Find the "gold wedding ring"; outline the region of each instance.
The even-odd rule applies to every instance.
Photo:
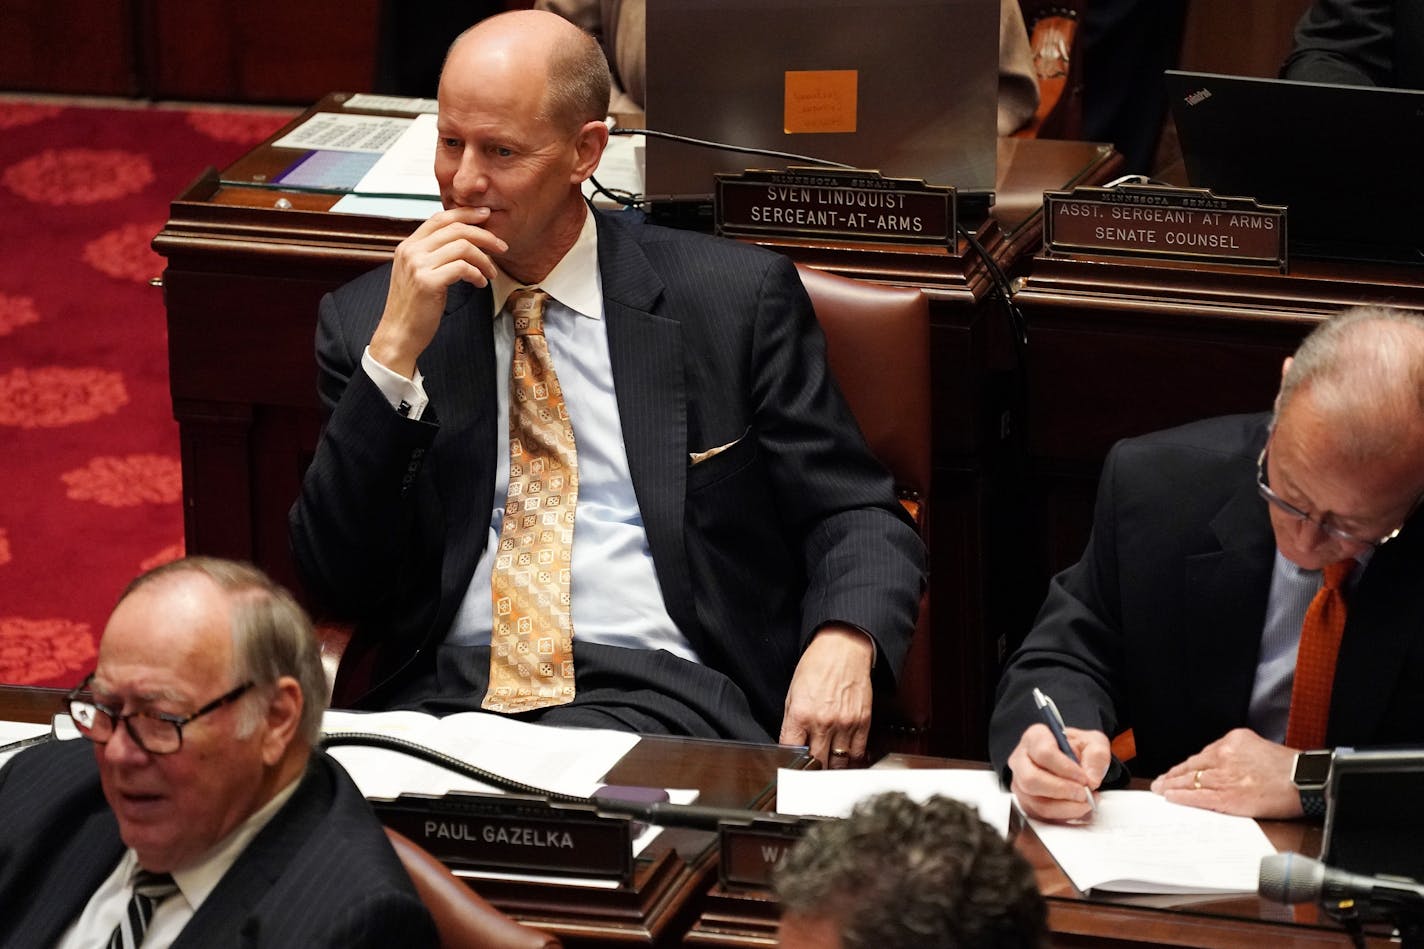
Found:
[[[1194,772],[1193,788],[1197,790],[1201,790],[1203,786],[1201,781],[1202,771],[1203,770],[1199,769]]]
[[[842,748],[833,748],[830,752],[830,756],[834,758],[849,758],[849,750]]]

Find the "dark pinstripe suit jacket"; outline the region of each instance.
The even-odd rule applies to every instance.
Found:
[[[437,945],[431,921],[366,802],[344,771],[324,754],[316,753],[294,795],[251,842],[181,933],[174,949],[211,949],[215,947],[376,947]],[[51,946],[75,919],[124,852],[117,824],[103,796],[91,745],[83,740],[49,743],[16,755],[0,773],[0,948]]]
[[[785,258],[739,243],[648,225],[632,214],[598,214],[599,254],[611,363],[630,469],[665,604],[704,662],[742,688],[763,728],[776,735],[791,673],[811,634],[827,620],[847,621],[873,634],[879,647],[878,686],[890,686],[901,664],[913,628],[923,568],[923,547],[893,495],[890,478],[870,453],[826,367],[823,338],[794,268]],[[495,479],[496,399],[490,293],[462,283],[451,290],[439,332],[420,360],[431,402],[423,421],[413,422],[395,414],[358,365],[386,301],[389,267],[360,278],[323,300],[317,343],[321,393],[331,415],[292,516],[293,549],[309,590],[330,608],[358,620],[352,648],[398,680],[418,670],[447,632],[482,551]],[[733,448],[690,466],[689,453],[733,442]]]
[[[1267,507],[1256,491],[1256,461],[1267,437],[1268,414],[1218,417],[1120,442],[1108,454],[1099,488],[1092,534],[1082,560],[1055,577],[1033,629],[1005,668],[990,728],[990,755],[1000,773],[1025,728],[1039,719],[1030,692],[1037,685],[1055,700],[1068,724],[1113,734],[1131,726],[1138,750],[1130,771],[1152,778],[1237,727],[1246,727],[1276,549]],[[1398,538],[1377,550],[1349,599],[1347,626],[1340,648],[1327,733],[1328,745],[1417,744],[1424,740],[1424,582],[1424,516],[1416,515]],[[1109,782],[1127,777],[1120,767],[1108,776]]]

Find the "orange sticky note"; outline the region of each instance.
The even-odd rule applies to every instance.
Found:
[[[786,71],[785,76],[784,128],[786,134],[855,132],[857,127],[857,104],[858,70],[817,70],[813,71]]]

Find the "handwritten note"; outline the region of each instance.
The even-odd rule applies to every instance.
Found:
[[[789,71],[785,73],[784,130],[787,134],[826,133],[854,133],[857,127],[858,70],[817,70],[813,71]]]

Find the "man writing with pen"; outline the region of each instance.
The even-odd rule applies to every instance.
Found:
[[[1152,789],[1179,803],[1253,817],[1317,816],[1324,809],[1316,763],[1326,748],[1424,742],[1424,532],[1418,511],[1424,490],[1424,317],[1395,311],[1356,308],[1320,324],[1285,366],[1273,413],[1207,420],[1116,444],[1104,464],[1091,535],[1082,560],[1054,578],[1035,625],[1005,668],[990,729],[990,757],[1027,813],[1045,819],[1073,820],[1090,814],[1088,790],[1121,785],[1131,776],[1152,778]],[[1060,709],[1071,755],[1062,750],[1031,695],[1038,689]]]

